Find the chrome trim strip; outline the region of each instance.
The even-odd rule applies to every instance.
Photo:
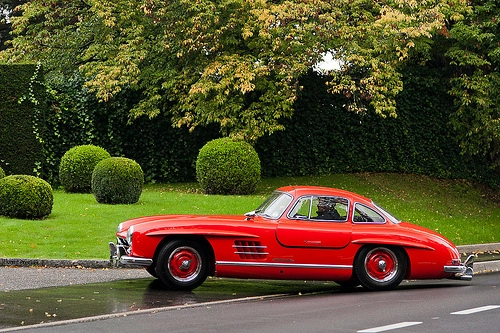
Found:
[[[121,256],[119,259],[120,264],[127,266],[140,266],[147,267],[152,265],[154,260],[146,258],[142,258],[126,256]]]
[[[126,266],[141,267],[148,267],[153,264],[153,260],[149,258],[134,257],[126,255],[125,254],[128,248],[123,245],[119,245],[112,243],[114,242],[109,242],[110,256],[110,264],[114,267]]]
[[[266,246],[250,245],[234,245],[231,247],[236,248],[249,248],[264,249],[268,247]]]
[[[458,266],[444,266],[444,272],[449,273],[465,273],[466,269],[466,267],[462,265]]]
[[[256,262],[246,262],[224,261],[216,261],[216,265],[231,266],[257,267],[261,267],[292,268],[298,268],[321,269],[352,269],[353,265],[340,265],[318,264],[305,264],[283,263],[278,263]]]

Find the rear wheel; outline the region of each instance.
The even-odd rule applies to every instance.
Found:
[[[357,278],[363,287],[370,290],[388,290],[396,288],[404,278],[407,272],[408,262],[406,255],[402,249],[381,246],[375,247],[366,247],[361,249],[356,257],[354,270]]]
[[[175,240],[166,244],[160,251],[156,267],[156,274],[166,287],[172,290],[189,291],[201,285],[207,277],[208,273],[208,261],[206,252],[204,247],[194,241],[186,240]]]

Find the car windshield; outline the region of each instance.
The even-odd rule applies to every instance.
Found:
[[[257,215],[275,219],[279,218],[284,212],[292,200],[292,196],[283,192],[275,191],[255,210],[255,214]]]
[[[393,223],[399,223],[402,221],[396,217],[385,209],[378,205],[372,201],[373,205],[380,211]]]

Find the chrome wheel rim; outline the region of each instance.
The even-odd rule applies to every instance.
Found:
[[[394,252],[386,248],[380,247],[370,250],[366,255],[364,263],[364,267],[368,277],[375,282],[382,283],[390,281],[397,275],[398,271],[398,260]]]
[[[185,246],[177,248],[170,254],[168,262],[168,269],[172,277],[176,280],[180,282],[188,282],[193,280],[197,278],[201,270],[202,264],[202,260],[200,254],[194,248]]]

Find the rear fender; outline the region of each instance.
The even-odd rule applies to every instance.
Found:
[[[406,248],[407,247],[415,248],[415,246],[408,245],[408,242],[395,242],[387,241],[387,239],[371,239],[365,241],[367,242],[363,242],[359,240],[351,242],[356,244],[361,245],[356,254],[354,262],[356,262],[356,258],[357,258],[361,249],[366,247],[370,247],[385,246],[389,248],[400,248],[402,249],[407,260],[407,270],[405,274],[405,278],[409,278],[411,275],[412,267],[412,263],[410,259],[410,256]],[[419,246],[419,249],[432,250],[432,248],[425,246],[426,247]]]
[[[433,251],[436,249],[432,247],[423,243],[409,240],[394,239],[380,238],[363,238],[352,241],[352,244],[365,245],[380,245],[395,246],[405,248],[415,248]]]

